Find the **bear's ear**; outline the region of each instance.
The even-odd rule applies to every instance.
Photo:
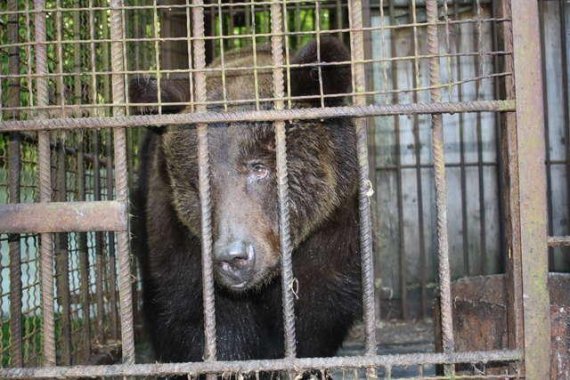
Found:
[[[351,79],[350,54],[348,50],[341,41],[333,37],[327,36],[320,36],[319,45],[315,39],[303,47],[291,61],[292,64],[310,65],[307,66],[291,68],[291,96],[317,96],[321,95],[318,67],[321,63],[322,91],[323,95],[332,95],[339,94],[339,96],[329,97],[324,98],[325,105],[332,106],[341,104],[345,96],[340,94],[345,94],[349,92],[351,87]],[[320,99],[316,98],[308,101],[315,105],[320,104]],[[320,47],[318,55],[318,44]],[[333,64],[344,62],[344,64]]]

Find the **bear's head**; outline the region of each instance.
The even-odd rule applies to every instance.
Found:
[[[276,277],[280,269],[280,241],[275,136],[273,122],[235,122],[209,125],[208,138],[211,193],[213,246],[216,283],[235,292],[259,289]],[[349,118],[286,121],[288,179],[291,240],[295,249],[314,233],[342,207],[353,207],[357,180],[357,169],[354,127]],[[324,93],[326,106],[342,104],[351,84],[350,65],[334,63],[349,61],[350,57],[345,47],[337,39],[325,37],[320,40],[320,53],[317,55],[317,43],[313,41],[306,45],[291,59],[290,94],[300,99],[293,101],[292,108],[303,108],[319,106],[322,100],[309,97]],[[153,131],[160,134],[161,148],[172,193],[172,202],[178,217],[192,235],[201,236],[201,213],[199,193],[198,140],[195,125],[164,127]],[[272,109],[273,103],[262,100],[272,98],[272,61],[270,49],[257,49],[255,60],[259,71],[238,69],[254,65],[253,53],[241,51],[224,55],[224,80],[219,71],[211,70],[207,76],[208,101],[230,101],[229,110],[254,110],[256,95],[261,109]],[[149,78],[132,80],[130,87],[130,100],[134,103],[151,103],[157,100],[156,82]],[[161,98],[163,102],[189,102],[187,82],[161,80]],[[165,112],[191,112],[177,105],[161,110]],[[213,61],[209,68],[221,68],[221,61]],[[208,106],[208,110],[225,111],[219,106]],[[323,63],[320,74],[316,67],[319,59]]]

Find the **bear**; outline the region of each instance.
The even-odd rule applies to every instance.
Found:
[[[281,291],[281,264],[275,136],[273,122],[210,123],[208,131],[215,294],[217,360],[277,359],[285,357]],[[358,216],[358,169],[354,123],[349,117],[338,117],[318,120],[291,120],[286,122],[287,155],[293,271],[296,280],[295,321],[298,357],[329,357],[335,355],[353,324],[362,314]],[[138,184],[132,198],[132,224],[133,244],[142,274],[143,310],[146,327],[156,359],[161,362],[194,362],[203,360],[204,348],[201,254],[201,214],[198,184],[197,129],[193,124],[148,128],[139,152]],[[324,107],[346,104],[345,94],[351,89],[350,55],[347,48],[336,38],[322,36],[319,42],[310,41],[291,59],[290,78],[291,108],[321,107],[320,92],[324,93]],[[252,70],[229,70],[240,67],[254,67],[252,49],[225,53],[225,93],[219,71],[222,65],[219,60],[210,63],[206,80],[208,101],[229,100],[228,111],[255,110],[256,79]],[[262,45],[256,49],[258,100],[260,109],[273,109],[272,88],[271,49]],[[156,109],[147,105],[157,101],[156,79],[145,77],[132,79],[129,86],[130,103],[145,103],[134,110],[140,113],[157,113]],[[160,88],[162,102],[182,104],[189,101],[187,83],[163,78]],[[191,112],[185,105],[163,106],[161,113]],[[208,106],[208,111],[224,112],[224,108],[216,104]],[[314,66],[322,62],[321,73]]]

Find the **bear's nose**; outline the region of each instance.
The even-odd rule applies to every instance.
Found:
[[[231,243],[219,251],[216,255],[216,261],[220,271],[231,282],[237,286],[248,281],[250,277],[254,264],[255,258],[255,253],[253,245],[240,240]]]

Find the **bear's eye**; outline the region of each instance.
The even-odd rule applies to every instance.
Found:
[[[269,173],[269,168],[262,163],[258,162],[252,162],[248,164],[248,169],[251,175],[255,176],[256,179],[262,179],[267,177]]]

